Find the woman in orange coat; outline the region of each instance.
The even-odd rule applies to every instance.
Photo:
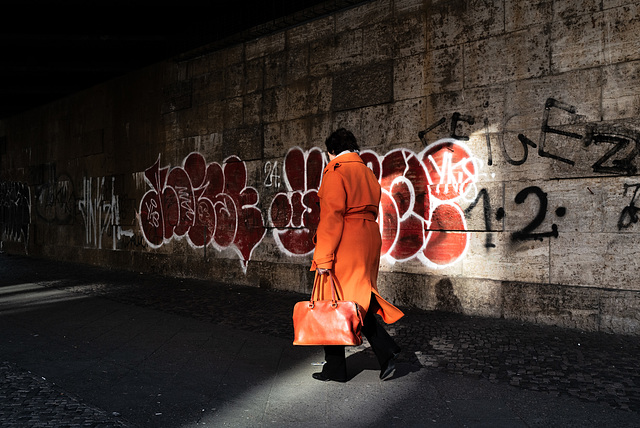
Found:
[[[311,269],[323,277],[315,298],[319,300],[331,300],[331,290],[328,273],[332,270],[335,275],[338,294],[342,300],[354,301],[366,311],[362,332],[370,343],[381,367],[380,378],[384,379],[393,372],[400,348],[377,321],[375,315],[379,314],[386,323],[393,323],[404,315],[400,310],[382,298],[378,293],[377,286],[381,241],[379,226],[376,220],[381,196],[381,188],[374,174],[364,163],[358,153],[359,149],[355,136],[349,131],[342,128],[332,133],[325,142],[330,160],[324,171],[321,185],[318,194],[320,201],[320,219],[316,235],[316,245]],[[347,376],[344,346],[325,346],[325,362],[322,372],[312,374],[314,378],[320,380],[347,381]]]

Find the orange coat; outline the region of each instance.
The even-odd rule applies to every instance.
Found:
[[[364,310],[368,310],[372,291],[381,307],[377,312],[386,323],[393,323],[405,314],[379,295],[377,285],[381,245],[380,227],[376,221],[381,195],[381,188],[375,176],[356,153],[345,153],[336,158],[325,167],[318,195],[320,200],[320,219],[316,235],[316,245],[311,270],[318,268],[333,269],[337,280],[336,286],[341,300],[356,301]],[[327,274],[323,275],[314,299],[320,300],[331,300],[331,289]]]

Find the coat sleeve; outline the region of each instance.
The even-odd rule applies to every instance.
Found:
[[[320,218],[316,235],[316,245],[311,270],[316,270],[316,268],[332,269],[335,253],[342,236],[344,221],[344,214],[346,210],[346,193],[342,178],[340,174],[334,171],[330,171],[323,177],[323,181],[319,190],[318,195],[320,202]]]

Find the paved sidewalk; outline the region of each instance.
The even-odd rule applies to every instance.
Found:
[[[207,426],[252,427],[324,427],[342,425],[357,427],[482,427],[640,427],[640,339],[633,337],[589,333],[496,320],[406,309],[407,316],[388,329],[404,349],[396,374],[386,381],[379,381],[377,362],[367,346],[352,348],[348,360],[352,380],[345,384],[317,382],[310,377],[323,357],[320,347],[292,347],[291,307],[305,295],[233,286],[207,281],[154,276],[1,254],[0,265],[0,427],[184,427]]]

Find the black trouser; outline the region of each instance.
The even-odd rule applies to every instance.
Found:
[[[371,297],[370,305],[363,321],[362,333],[368,340],[375,354],[380,366],[384,365],[394,354],[400,351],[400,348],[377,320],[375,314],[379,307],[374,294],[372,292]],[[338,380],[347,380],[345,349],[344,345],[331,345],[329,346],[324,346],[325,354],[325,364],[322,371],[323,374],[331,379]]]

